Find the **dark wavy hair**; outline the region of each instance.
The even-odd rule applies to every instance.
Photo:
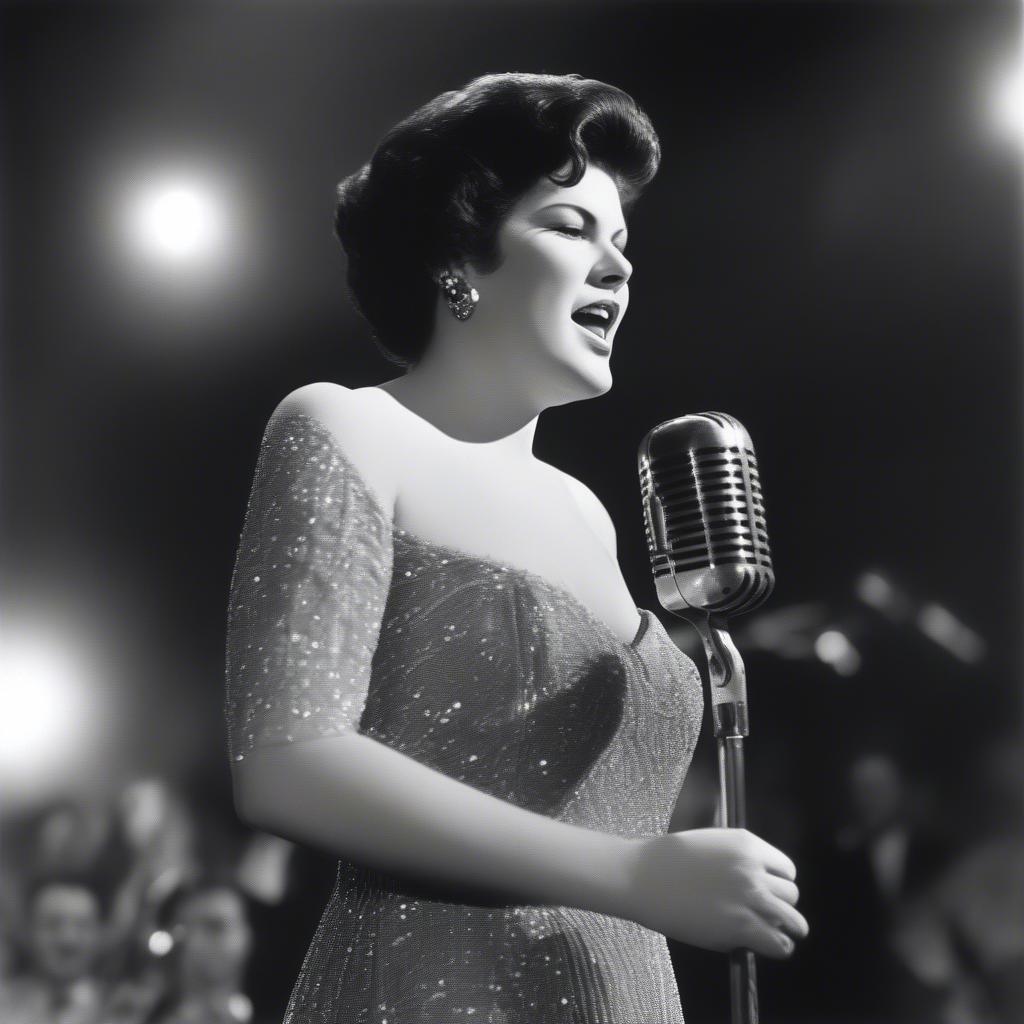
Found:
[[[444,92],[395,125],[384,137],[370,160],[358,171],[338,183],[334,227],[348,258],[347,282],[354,307],[369,322],[377,345],[387,359],[406,368],[417,363],[425,351],[434,326],[439,272],[447,266],[470,262],[485,274],[501,265],[496,239],[500,225],[517,200],[543,176],[566,188],[579,182],[590,162],[606,171],[616,183],[624,213],[628,213],[658,170],[661,146],[649,118],[628,94],[613,86],[576,75],[505,73],[477,77],[461,89]],[[559,178],[555,173],[568,163],[568,172]]]
[[[156,916],[158,926],[171,932],[179,921],[186,903],[194,898],[212,892],[229,891],[239,899],[248,922],[251,909],[251,899],[246,891],[237,880],[234,872],[228,869],[205,868],[200,874],[190,876],[171,891],[159,906]]]
[[[25,881],[22,895],[23,911],[27,919],[34,911],[37,900],[43,891],[52,886],[75,888],[88,891],[95,899],[101,918],[105,918],[111,909],[114,895],[110,887],[92,871],[83,867],[58,867],[54,866],[31,874]]]

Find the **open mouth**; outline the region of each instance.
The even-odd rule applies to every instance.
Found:
[[[576,323],[601,339],[605,340],[612,324],[615,320],[617,309],[610,303],[601,302],[588,305],[573,311],[571,317]]]

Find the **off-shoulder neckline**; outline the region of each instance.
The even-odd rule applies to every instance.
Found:
[[[460,559],[507,572],[548,589],[566,599],[594,625],[611,638],[623,650],[637,650],[652,631],[652,625],[660,621],[650,610],[635,606],[641,620],[633,638],[625,642],[611,626],[601,619],[569,589],[531,570],[467,551],[426,538],[412,531],[394,524],[392,514],[386,511],[383,503],[342,448],[330,427],[312,414],[298,410],[291,410],[281,416],[280,423],[295,418],[310,422],[316,430],[326,435],[335,453],[344,463],[347,469],[356,479],[379,515],[391,525],[393,535],[402,538],[412,545],[444,553]]]

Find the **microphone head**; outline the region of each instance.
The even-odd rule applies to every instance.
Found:
[[[638,464],[648,547],[659,601],[667,610],[681,614],[697,612],[724,617],[750,611],[766,600],[774,588],[774,573],[769,549],[757,463],[750,436],[741,423],[726,413],[704,412],[668,420],[651,429],[639,446]]]

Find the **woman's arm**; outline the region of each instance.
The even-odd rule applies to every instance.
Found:
[[[261,749],[250,754],[236,774],[235,801],[239,816],[253,826],[353,862],[425,884],[451,899],[489,903],[488,894],[499,902],[569,905],[615,916],[626,916],[629,858],[638,841],[560,822],[501,800],[435,770],[370,737],[348,731],[344,735]]]

